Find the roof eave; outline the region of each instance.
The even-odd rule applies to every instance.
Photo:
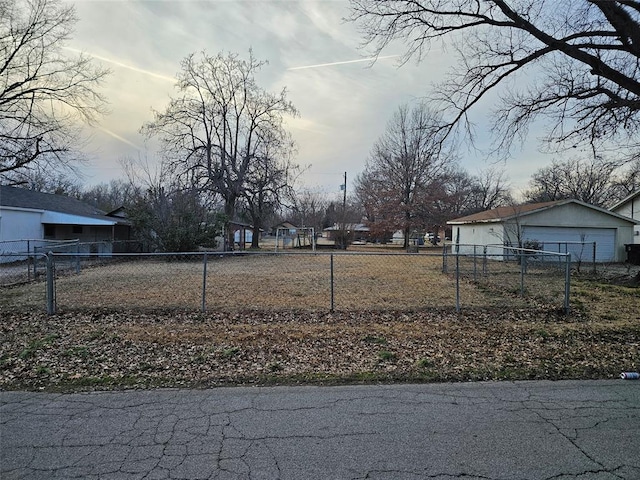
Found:
[[[639,197],[640,197],[640,190],[637,190],[626,197],[616,204],[610,208],[610,211],[617,209],[622,206],[629,202],[634,200]]]

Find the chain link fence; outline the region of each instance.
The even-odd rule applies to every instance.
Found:
[[[525,247],[531,249],[552,253],[565,254],[571,254],[572,266],[579,271],[584,267],[595,273],[597,269],[598,259],[598,253],[597,242],[593,241],[536,241],[525,241]],[[501,247],[498,245],[491,245],[494,247]],[[511,247],[515,247],[515,245],[507,245]],[[553,258],[551,255],[547,258]]]
[[[176,309],[192,311],[223,310],[298,310],[329,311],[370,310],[407,311],[419,309],[508,308],[547,305],[568,311],[570,255],[507,247],[447,246],[443,250],[415,253],[354,253],[350,252],[240,253],[127,254],[53,253],[40,262],[48,260],[47,274],[38,282],[12,289],[12,293],[0,305],[14,305],[46,308],[50,312],[93,309],[151,311],[158,309]]]
[[[70,265],[74,263],[74,267],[79,273],[80,261],[85,263],[95,261],[99,262],[102,257],[110,257],[113,253],[136,252],[142,252],[142,243],[135,241],[125,241],[81,242],[77,240],[57,240],[26,239],[0,242],[0,286],[9,286],[38,280],[46,274],[46,255],[51,252],[56,253],[66,253],[74,256],[74,262],[66,262]]]
[[[74,247],[78,244],[78,240],[62,241],[56,241],[37,239],[26,239],[20,240],[4,241],[0,242],[0,286],[9,286],[37,280],[45,274],[46,266],[46,253],[50,251],[56,251],[62,248]]]
[[[537,304],[558,307],[568,313],[571,275],[571,254],[513,247],[501,245],[448,245],[443,248],[443,272],[455,276],[458,282],[462,280],[473,284],[489,296],[496,295],[496,301],[501,304],[504,299],[509,299],[511,305]],[[461,308],[457,301],[457,309]]]

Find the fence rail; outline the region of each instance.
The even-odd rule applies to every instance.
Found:
[[[426,308],[499,308],[545,304],[569,311],[570,255],[509,247],[493,248],[477,246],[464,250],[446,247],[439,253],[389,253],[319,252],[255,253],[251,252],[134,254],[130,253],[113,253],[106,255],[79,252],[53,253],[38,256],[39,282],[13,289],[11,299],[0,305],[27,305],[29,301],[42,302],[31,307],[46,308],[50,313],[76,309],[147,310],[164,309],[180,309],[193,311],[258,309],[337,310],[371,309],[376,310],[410,310]]]

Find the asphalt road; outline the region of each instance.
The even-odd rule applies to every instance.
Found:
[[[65,394],[0,392],[0,478],[7,479],[377,479],[581,479],[640,479],[640,381],[603,381],[523,382],[371,386],[242,388],[220,388],[208,390],[168,390]]]

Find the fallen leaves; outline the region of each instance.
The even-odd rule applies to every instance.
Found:
[[[255,383],[324,383],[374,381],[451,381],[549,378],[614,378],[621,370],[637,369],[640,356],[640,322],[593,320],[581,316],[563,317],[548,309],[503,309],[492,311],[467,311],[459,314],[446,310],[421,310],[413,312],[352,311],[335,313],[283,311],[212,312],[207,314],[170,311],[142,312],[70,312],[52,316],[37,313],[7,312],[0,326],[0,389],[86,390],[93,389],[204,386]]]

